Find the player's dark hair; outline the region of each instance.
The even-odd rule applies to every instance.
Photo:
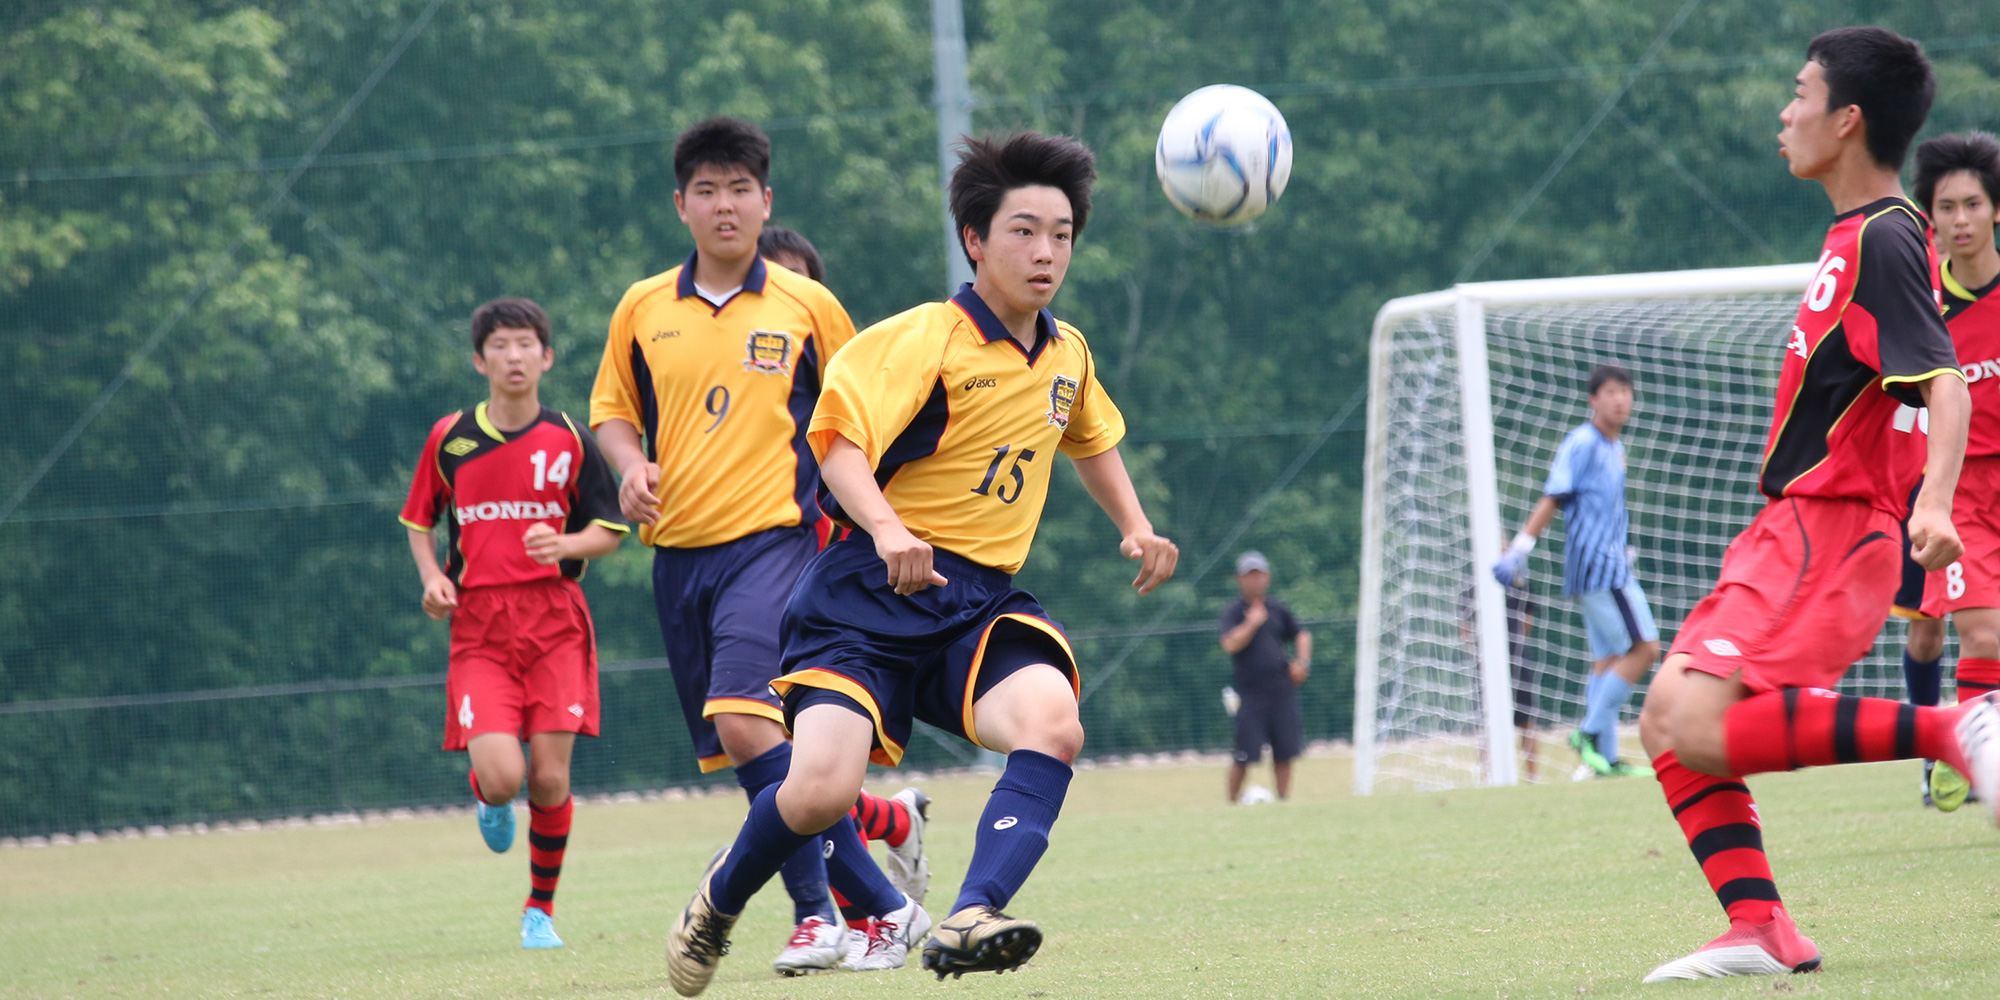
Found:
[[[2000,205],[2000,142],[1991,134],[1977,130],[1933,138],[1919,145],[1916,154],[1915,193],[1917,202],[1926,213],[1930,212],[1937,184],[1947,175],[1960,171],[1971,173],[1978,180],[1991,203]]]
[[[526,298],[506,297],[493,300],[481,305],[473,312],[471,320],[471,335],[475,353],[482,353],[484,344],[494,330],[501,328],[520,329],[533,329],[545,350],[550,346],[550,325],[544,310],[535,302]]]
[[[1606,384],[1612,382],[1621,383],[1629,389],[1635,384],[1631,371],[1622,366],[1608,363],[1596,366],[1590,373],[1588,379],[1588,395],[1593,396]]]
[[[673,163],[678,190],[684,191],[699,166],[741,167],[755,177],[761,187],[768,187],[771,157],[771,146],[768,138],[756,125],[738,118],[719,116],[702,121],[682,132],[674,144]]]
[[[1024,132],[997,139],[962,137],[959,142],[959,163],[951,179],[949,205],[959,233],[961,249],[976,269],[962,235],[970,227],[983,241],[989,236],[991,222],[1007,192],[1028,186],[1049,186],[1061,190],[1071,203],[1073,237],[1082,233],[1090,210],[1090,187],[1096,176],[1094,153],[1070,137]]]
[[[824,281],[824,264],[814,245],[806,237],[794,230],[781,226],[767,225],[762,228],[758,241],[759,255],[768,259],[778,254],[787,254],[798,258],[804,262],[806,276],[817,282]]]
[[[1872,159],[1883,168],[1901,169],[1911,141],[1924,124],[1935,94],[1936,82],[1931,65],[1917,42],[1877,27],[1850,27],[1826,31],[1809,42],[1807,58],[1820,64],[1829,90],[1828,109],[1833,112],[1851,105],[1861,106],[1866,134],[1866,144]]]

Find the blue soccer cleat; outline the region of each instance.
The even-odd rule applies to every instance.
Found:
[[[564,941],[554,931],[552,919],[548,913],[536,907],[529,907],[524,910],[521,925],[522,948],[527,949],[559,948],[564,946]]]
[[[510,849],[515,837],[516,819],[511,805],[506,804],[494,806],[478,801],[477,806],[478,825],[482,836],[489,849],[497,853],[504,853]]]

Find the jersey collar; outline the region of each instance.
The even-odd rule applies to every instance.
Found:
[[[974,290],[971,283],[962,283],[958,292],[949,300],[973,323],[985,342],[989,344],[1005,340],[1019,349],[1019,345],[990,308]],[[1050,311],[1042,308],[1036,316],[1036,335],[1034,347],[1023,352],[1032,366],[1049,341],[1062,336]]]
[[[755,257],[742,285],[736,294],[747,292],[763,294],[769,272],[761,255]],[[699,254],[698,250],[690,254],[684,263],[677,281],[677,298],[684,299],[697,296],[698,292],[693,278]],[[717,313],[733,299],[733,295],[721,304],[713,307]]]
[[[1940,276],[1943,289],[1946,293],[1968,302],[1975,302],[2000,287],[2000,276],[1983,288],[1975,290],[1966,289],[1950,272],[1950,260],[1947,256],[1940,264]]]

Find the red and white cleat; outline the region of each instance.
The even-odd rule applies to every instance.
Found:
[[[1955,733],[1966,764],[1973,791],[1996,823],[2000,823],[2000,699],[1988,692],[1970,703],[1960,715],[1955,728]]]
[[[1661,965],[1643,979],[1647,983],[1742,976],[1776,975],[1817,971],[1821,965],[1821,957],[1812,941],[1801,934],[1782,908],[1773,906],[1771,920],[1761,925],[1733,919],[1730,930],[1692,954]]]
[[[846,953],[845,931],[840,923],[815,915],[798,924],[785,947],[774,961],[774,969],[781,975],[790,977],[831,970],[839,966]]]

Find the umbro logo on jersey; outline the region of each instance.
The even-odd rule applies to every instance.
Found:
[[[652,336],[652,342],[657,342],[666,339],[677,338],[681,336],[681,331],[677,329],[656,331]]]
[[[462,457],[479,447],[478,442],[464,437],[455,437],[446,443],[443,450],[447,453],[456,457]]]
[[[565,513],[558,502],[543,503],[536,501],[519,501],[493,502],[489,501],[469,507],[456,507],[455,512],[459,524],[464,525],[479,521],[516,520],[539,520],[564,517]]]
[[[984,388],[992,388],[997,386],[998,378],[986,377],[975,377],[967,381],[962,388],[967,391]]]
[[[997,831],[1004,831],[1018,824],[1018,818],[1014,816],[1005,816],[996,821],[992,824],[992,828]]]
[[[1731,641],[1724,639],[1711,639],[1704,642],[1704,646],[1712,653],[1718,656],[1729,656],[1733,657],[1742,655],[1740,649]]]
[[[584,707],[579,703],[574,703],[568,707],[567,711],[577,718],[582,718],[585,713]]]

